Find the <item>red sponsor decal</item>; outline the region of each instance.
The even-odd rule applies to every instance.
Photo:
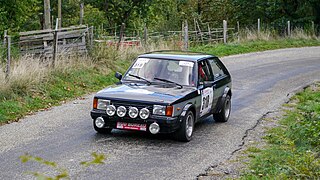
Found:
[[[142,131],[146,131],[146,126],[147,128],[146,124],[129,123],[118,122],[117,123],[117,127],[118,129],[133,130]]]

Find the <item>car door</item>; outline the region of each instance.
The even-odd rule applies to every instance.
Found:
[[[214,96],[214,88],[213,84],[209,85],[205,82],[213,82],[213,76],[211,73],[210,66],[207,61],[208,60],[203,60],[198,62],[198,88],[200,92],[201,97],[200,110],[199,117],[202,117],[206,115],[211,114],[213,106]]]
[[[228,76],[226,72],[225,73],[221,64],[219,64],[219,60],[216,58],[210,58],[212,59],[208,59],[208,61],[212,76],[214,87],[213,98],[214,96],[213,105],[213,109],[215,110],[217,106],[217,104],[221,98],[227,85],[226,81],[225,80],[227,76]]]

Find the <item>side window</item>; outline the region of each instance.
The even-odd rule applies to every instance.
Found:
[[[212,78],[208,65],[206,61],[203,61],[199,62],[198,66],[198,70],[199,84],[203,84],[204,81],[208,81],[212,80]]]
[[[210,65],[213,72],[212,71],[214,78],[215,79],[226,75],[222,68],[219,64],[217,60],[213,59],[210,59],[208,60]]]

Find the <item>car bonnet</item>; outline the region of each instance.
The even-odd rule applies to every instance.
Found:
[[[193,87],[186,87],[180,88],[177,86],[152,85],[148,85],[131,83],[129,84],[124,84],[112,86],[102,90],[97,93],[95,97],[100,98],[113,100],[119,100],[137,102],[141,102],[153,104],[169,104],[187,96],[189,94],[197,90]]]

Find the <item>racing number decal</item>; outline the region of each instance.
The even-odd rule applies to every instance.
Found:
[[[203,90],[202,89],[201,96],[201,101],[200,116],[202,116],[210,112],[211,108],[212,108],[213,98],[213,89],[214,88],[211,87],[207,88]]]
[[[208,95],[204,97],[202,97],[202,110],[207,109],[209,106],[209,95]]]

